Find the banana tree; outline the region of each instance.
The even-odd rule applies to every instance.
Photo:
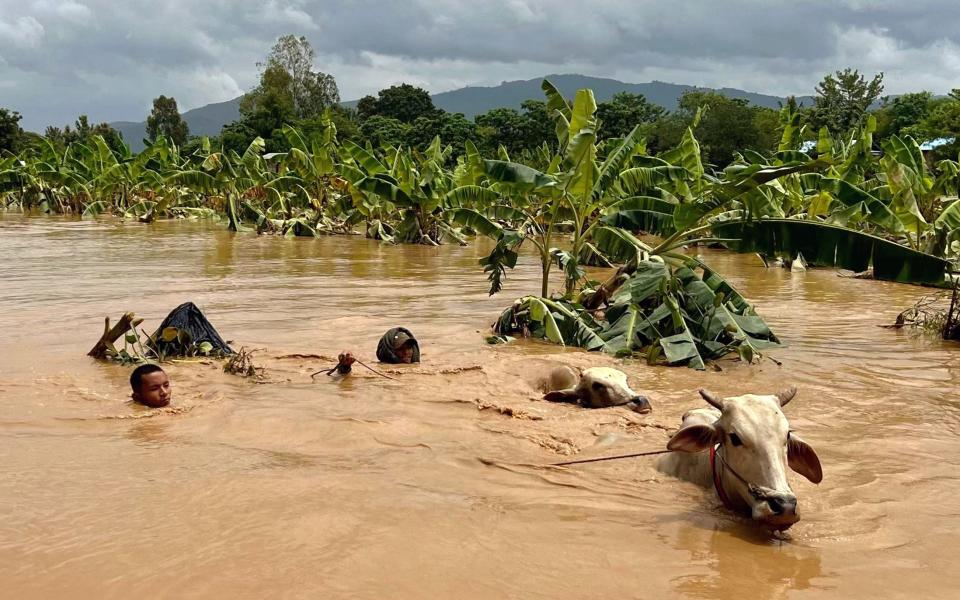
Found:
[[[518,247],[528,241],[537,248],[541,266],[541,297],[548,296],[551,270],[555,264],[563,269],[566,295],[571,296],[584,273],[580,266],[582,258],[593,251],[591,240],[596,230],[605,227],[597,218],[601,209],[620,198],[619,179],[622,168],[643,148],[638,127],[612,147],[601,161],[598,156],[596,102],[591,90],[579,90],[572,104],[568,103],[549,81],[544,80],[542,87],[547,97],[547,106],[555,120],[559,152],[551,157],[545,172],[508,160],[483,160],[483,172],[493,191],[501,196],[500,202],[482,213],[464,208],[453,215],[461,223],[485,225],[477,230],[495,239],[497,244],[489,256],[481,261],[489,275],[492,294],[500,291],[505,270],[515,265]],[[513,230],[495,226],[488,218],[495,213],[513,218]],[[570,250],[558,247],[561,240],[570,241]]]
[[[368,218],[368,235],[391,241],[431,245],[437,245],[449,240],[465,243],[464,237],[449,217],[449,209],[458,207],[471,196],[473,186],[459,186],[453,172],[444,166],[453,149],[444,146],[439,137],[435,138],[423,153],[404,148],[386,146],[381,157],[374,153],[372,148],[364,148],[348,141],[343,145],[344,154],[349,158],[341,168],[344,178],[349,182],[355,205]]]

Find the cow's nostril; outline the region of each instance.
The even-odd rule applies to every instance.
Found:
[[[767,497],[767,503],[770,508],[774,513],[778,515],[783,514],[785,507],[782,499],[778,497]]]
[[[649,402],[646,397],[640,396],[635,396],[630,402],[632,409],[636,412],[643,413],[650,412],[652,408]]]
[[[797,499],[793,496],[771,496],[766,499],[768,505],[775,515],[795,514],[797,507]]]

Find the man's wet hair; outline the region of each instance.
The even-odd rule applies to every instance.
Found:
[[[137,367],[130,375],[130,384],[133,391],[139,393],[142,381],[142,377],[151,373],[158,372],[163,372],[163,369],[159,366],[155,364],[145,364]]]

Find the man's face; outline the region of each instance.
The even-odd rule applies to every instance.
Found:
[[[133,393],[133,399],[138,402],[152,408],[160,408],[168,405],[172,396],[171,384],[166,373],[162,371],[157,371],[146,374],[141,377],[140,390]]]
[[[395,351],[397,356],[402,363],[412,363],[414,349],[413,344],[405,344]]]

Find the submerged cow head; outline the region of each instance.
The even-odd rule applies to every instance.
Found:
[[[797,498],[787,482],[786,473],[787,466],[816,484],[822,480],[822,468],[818,457],[813,448],[789,430],[788,422],[781,409],[794,397],[797,388],[791,388],[774,395],[750,395],[722,398],[704,390],[699,391],[706,401],[721,412],[714,422],[696,423],[682,428],[668,443],[668,449],[683,452],[701,452],[719,444],[713,470],[714,482],[729,508],[747,513],[754,519],[778,530],[787,529],[800,519]]]
[[[588,408],[603,408],[615,406],[628,405],[633,410],[640,413],[646,413],[651,411],[649,400],[631,389],[628,384],[626,375],[618,370],[605,367],[589,368],[578,374],[567,367],[561,367],[564,371],[563,376],[568,380],[568,388],[549,392],[543,398],[548,401],[577,403]],[[558,379],[554,373],[551,378]]]

